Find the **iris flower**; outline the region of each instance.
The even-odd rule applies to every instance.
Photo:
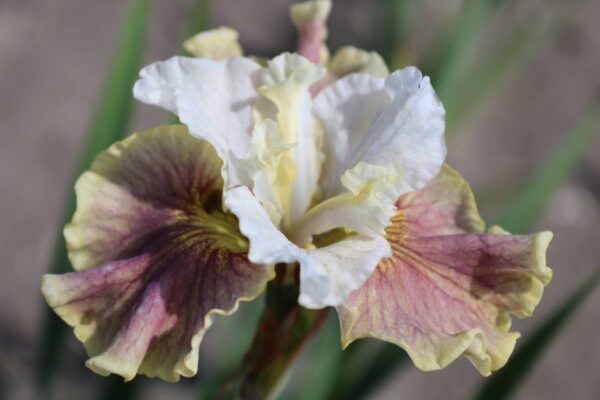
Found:
[[[331,5],[329,1],[314,1],[293,6],[292,17],[300,33],[299,54],[285,53],[265,62],[242,56],[236,32],[228,28],[202,33],[184,44],[195,57],[176,57],[144,67],[133,91],[138,100],[175,112],[183,125],[163,126],[137,133],[105,150],[76,184],[78,206],[72,221],[64,230],[74,273],[44,276],[41,288],[50,306],[73,328],[90,356],[86,366],[103,375],[115,373],[129,380],[140,374],[171,381],[196,374],[200,341],[216,315],[230,315],[241,302],[255,299],[275,275],[274,265],[299,266],[299,303],[308,309],[335,307],[339,315],[343,347],[362,337],[375,337],[404,347],[417,367],[427,371],[442,368],[464,354],[484,376],[505,364],[520,334],[510,331],[511,314],[520,317],[531,315],[552,275],[544,257],[552,234],[511,235],[495,226],[485,231],[469,185],[445,163],[444,110],[428,79],[412,66],[389,74],[379,55],[348,47],[328,61],[325,21]]]

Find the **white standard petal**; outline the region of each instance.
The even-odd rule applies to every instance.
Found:
[[[323,232],[338,227],[345,227],[370,237],[383,235],[390,218],[394,213],[396,200],[402,195],[421,188],[438,173],[446,154],[444,138],[444,109],[435,94],[427,77],[423,78],[416,68],[406,68],[384,79],[363,74],[354,74],[340,80],[321,92],[315,101],[315,110],[325,129],[323,150],[326,156],[321,183],[323,190],[322,202],[308,212],[292,234],[295,240],[303,240],[313,234]]]
[[[137,99],[146,103],[159,106],[177,114],[182,123],[186,124],[192,134],[208,141],[214,146],[224,163],[224,178],[230,177],[227,184],[232,185],[239,183],[229,161],[230,153],[240,158],[245,155],[249,146],[253,124],[252,109],[258,95],[256,87],[260,84],[260,66],[252,60],[240,57],[233,57],[220,61],[182,57],[174,57],[165,61],[153,63],[140,71],[140,78],[134,86],[134,94]]]
[[[309,250],[300,248],[291,242],[275,227],[265,209],[247,187],[240,186],[226,191],[224,198],[227,207],[239,218],[240,231],[250,240],[249,258],[253,263],[268,264],[300,262],[300,293],[299,302],[304,306],[310,308],[320,308],[342,304],[352,291],[360,287],[366,280],[382,258],[390,254],[389,244],[384,237],[370,238],[362,236],[354,236],[322,248]]]
[[[428,77],[423,77],[416,68],[409,67],[394,73],[385,79],[363,74],[354,74],[340,80],[321,92],[315,100],[315,111],[325,128],[324,149],[326,160],[323,170],[323,183],[327,198],[345,191],[340,179],[344,173],[361,162],[376,165],[387,165],[391,163],[396,167],[402,180],[401,194],[421,188],[438,173],[446,154],[444,138],[444,109],[432,88]]]
[[[338,81],[321,92],[314,101],[315,112],[321,121],[325,131],[323,146],[323,150],[326,156],[323,166],[321,182],[324,190],[324,198],[330,198],[345,191],[341,181],[342,174],[355,164],[354,155],[359,149],[366,135],[374,124],[377,118],[391,102],[391,97],[385,89],[385,79],[365,74],[353,74]]]

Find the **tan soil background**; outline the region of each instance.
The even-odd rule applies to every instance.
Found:
[[[0,288],[0,398],[21,400],[33,397],[31,386],[42,312],[46,310],[38,290],[40,277],[47,267],[64,196],[123,16],[125,0],[0,0]],[[492,218],[497,207],[490,192],[491,185],[500,197],[550,154],[565,137],[600,86],[600,1],[580,0],[562,17],[563,24],[544,49],[535,54],[462,129],[466,131],[450,144],[449,162],[470,181],[482,201],[482,212]],[[554,231],[555,237],[548,258],[556,275],[533,319],[515,323],[525,334],[600,265],[600,140],[596,137],[580,167],[554,196],[538,227]],[[515,398],[558,400],[567,399],[596,400],[600,393],[600,289],[596,291],[562,332]],[[290,48],[295,38],[287,19],[288,0],[215,0],[209,26],[230,25],[240,30],[243,44],[249,52],[271,54]],[[468,363],[462,359],[442,372],[424,373],[410,366],[392,378],[373,399],[465,399],[482,380]],[[379,12],[372,1],[338,0],[332,19],[330,36],[332,49],[347,43],[373,49],[379,45]],[[167,58],[176,50],[188,2],[183,0],[154,0],[146,61]],[[99,385],[100,379],[84,368],[82,349],[71,336],[57,392],[60,399],[93,399],[93,392],[85,389]],[[175,386],[153,381],[143,387],[142,399],[192,398],[195,382],[188,380]],[[162,112],[147,106],[137,105],[133,129],[149,128],[165,119]],[[447,3],[441,11],[433,0],[427,4],[432,18],[451,11],[457,1]],[[210,368],[210,347],[218,343],[208,335],[200,368]],[[523,0],[521,5],[543,11],[539,1]],[[510,19],[500,26],[510,28]]]

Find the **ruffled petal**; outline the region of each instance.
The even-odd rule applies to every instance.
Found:
[[[288,227],[307,210],[315,194],[321,170],[322,158],[321,148],[322,136],[322,129],[312,114],[312,100],[309,90],[313,83],[320,79],[325,73],[324,69],[311,63],[301,56],[286,53],[270,61],[262,79],[264,85],[259,88],[261,96],[257,102],[254,112],[257,125],[248,154],[243,162],[254,183],[265,183],[263,190],[254,192],[262,202],[269,201],[276,207],[282,217],[284,227]]]
[[[47,301],[66,322],[75,328],[75,335],[84,345],[90,357],[86,365],[101,375],[115,373],[129,380],[140,374],[175,382],[182,375],[188,377],[196,374],[201,339],[217,314],[229,315],[237,309],[239,302],[256,298],[274,275],[273,268],[254,264],[247,259],[247,241],[238,230],[236,217],[220,211],[222,183],[219,158],[209,144],[190,135],[184,126],[171,126],[138,133],[114,145],[98,157],[90,170],[82,175],[76,186],[78,206],[72,221],[65,229],[69,255],[77,272],[61,275],[47,275],[43,278],[42,291]]]
[[[134,88],[134,94],[137,99],[146,103],[159,106],[177,114],[182,123],[186,124],[192,134],[211,143],[224,163],[223,170],[226,186],[240,184],[239,172],[234,169],[230,160],[232,154],[240,158],[244,156],[248,150],[253,126],[252,109],[258,95],[257,88],[260,83],[260,66],[249,58],[233,57],[220,61],[196,58],[174,57],[168,60],[154,63],[141,70],[140,77]]]
[[[270,264],[299,262],[300,266],[300,304],[308,308],[317,309],[341,304],[351,292],[363,284],[383,257],[389,254],[389,245],[383,237],[370,238],[361,235],[346,237],[341,241],[318,248],[301,248],[287,239],[272,222],[266,210],[247,187],[240,186],[227,191],[224,197],[227,207],[238,217],[240,230],[250,241],[249,259],[256,263],[266,263]]]
[[[186,40],[183,44],[184,49],[191,54],[197,57],[206,58],[214,60],[221,60],[229,57],[242,56],[243,54],[242,48],[238,40],[239,36],[237,31],[228,27],[218,27],[220,28],[201,32]]]
[[[385,79],[363,74],[354,74],[340,80],[323,91],[315,100],[315,110],[325,129],[323,150],[326,155],[321,180],[324,201],[308,212],[296,234],[301,237],[342,226],[372,237],[383,234],[396,209],[395,202],[402,195],[422,187],[437,174],[443,162],[446,151],[443,135],[444,129],[444,110],[435,95],[427,77],[423,78],[417,69],[407,68]]]
[[[362,287],[351,294],[347,301],[338,309],[344,346],[361,337],[374,337],[399,345],[405,349],[417,367],[424,370],[441,369],[464,354],[484,376],[505,365],[520,334],[510,331],[511,315],[522,317],[531,315],[552,275],[546,264],[546,250],[552,237],[552,233],[546,232],[530,235],[509,235],[497,228],[490,229],[489,233],[481,233],[483,225],[474,205],[472,194],[467,184],[453,171],[446,166],[437,177],[421,191],[407,195],[398,202],[399,210],[386,234],[394,255],[390,258],[384,259]]]

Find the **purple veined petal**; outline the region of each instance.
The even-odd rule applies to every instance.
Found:
[[[359,338],[374,337],[399,345],[405,349],[417,367],[424,370],[442,369],[461,355],[465,355],[484,376],[503,366],[512,352],[519,334],[510,330],[511,316],[524,317],[531,315],[552,275],[551,271],[546,265],[546,250],[552,237],[552,233],[546,232],[529,235],[510,235],[498,228],[493,228],[485,233],[469,187],[457,173],[445,166],[437,177],[420,191],[405,196],[398,201],[399,210],[386,233],[393,253],[392,257],[384,259],[363,286],[352,293],[346,302],[338,308],[344,346]]]
[[[209,144],[191,136],[184,126],[166,126],[138,133],[114,145],[98,157],[89,171],[82,175],[76,186],[78,206],[72,222],[64,229],[70,258],[77,272],[61,275],[45,275],[42,284],[42,292],[57,314],[73,327],[77,338],[82,341],[90,357],[86,364],[95,372],[105,375],[116,373],[130,381],[139,373],[175,382],[181,376],[193,376],[197,370],[198,350],[202,337],[217,314],[229,315],[237,309],[239,302],[256,298],[274,275],[272,267],[253,264],[247,259],[247,241],[238,230],[236,217],[221,211],[222,180],[220,174],[221,162]]]

